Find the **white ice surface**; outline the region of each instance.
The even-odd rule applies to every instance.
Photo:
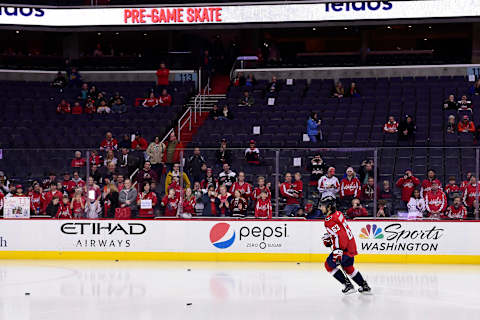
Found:
[[[167,262],[15,261],[0,261],[0,320],[43,320],[83,320],[114,319],[118,320],[183,319],[241,320],[260,319],[264,320],[337,319],[380,319],[384,320],[433,319],[439,320],[480,319],[480,266],[441,265],[410,265],[360,264],[358,268],[369,282],[374,292],[370,297],[357,294],[343,296],[340,291],[341,287],[323,268],[323,263],[225,263],[203,262]]]

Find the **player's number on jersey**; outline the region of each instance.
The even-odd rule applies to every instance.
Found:
[[[352,233],[343,216],[344,215],[340,215],[339,220],[342,224],[346,231],[348,239],[351,240],[353,238],[353,234]],[[340,229],[339,228],[336,224],[336,226],[338,229],[336,232]]]

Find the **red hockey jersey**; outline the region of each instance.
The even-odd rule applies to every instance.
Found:
[[[260,197],[262,191],[266,191],[267,195],[267,199],[270,200],[271,200],[271,192],[265,185],[263,188],[257,187],[253,190],[252,195],[252,199],[256,202]]]
[[[58,190],[54,193],[50,191],[43,194],[42,203],[42,212],[46,212],[45,211],[49,203],[52,201],[53,197],[57,196],[61,201],[63,194],[59,191]]]
[[[237,181],[233,183],[230,189],[230,193],[233,195],[236,190],[239,190],[242,197],[246,199],[248,199],[251,197],[252,189],[251,185],[249,183],[245,182],[241,183]]]
[[[84,158],[78,158],[80,159],[74,158],[71,162],[71,167],[76,168],[84,167],[86,164],[86,159]]]
[[[463,200],[464,204],[468,207],[472,207],[476,199],[477,185],[473,185],[469,184],[467,186],[466,184],[465,190],[463,196]],[[480,192],[480,185],[479,187],[479,194]]]
[[[407,177],[407,179],[403,178],[403,177],[398,180],[396,184],[397,187],[401,188],[402,197],[401,195],[401,197],[402,201],[407,202],[409,201],[415,187],[419,185],[421,181],[417,178],[413,176],[410,177]]]
[[[340,198],[348,197],[352,197],[357,198],[359,195],[361,188],[361,184],[358,178],[355,177],[350,180],[347,178],[342,179],[340,183]]]
[[[456,208],[452,205],[448,207],[444,216],[442,216],[442,218],[447,219],[466,219],[467,217],[467,212],[466,208],[462,205],[461,205],[457,208]]]
[[[428,191],[430,191],[433,183],[436,182],[439,187],[439,188],[442,192],[442,185],[440,181],[441,180],[435,179],[434,180],[424,179],[421,186],[421,194],[424,199]]]
[[[157,197],[155,193],[153,192],[149,192],[146,196],[144,192],[141,192],[137,194],[137,202],[143,200],[151,200],[152,204],[152,208],[146,209],[142,209],[139,203],[139,217],[152,217],[154,214],[154,208],[157,204]]]
[[[283,197],[286,198],[286,203],[287,205],[292,204],[300,204],[300,197],[302,190],[298,190],[294,188],[297,186],[297,187],[300,185],[295,185],[292,183],[285,182],[280,185],[280,192]],[[295,195],[299,195],[297,197],[293,196]]]
[[[57,219],[73,219],[72,212],[71,214],[70,204],[68,204],[66,205],[61,202],[58,210],[56,216]]]
[[[162,200],[162,205],[166,207],[165,208],[164,216],[176,216],[177,214],[178,207],[179,203],[179,198],[175,197],[176,198],[169,198],[166,194]]]
[[[427,192],[425,198],[425,202],[427,210],[430,213],[435,213],[444,212],[446,208],[447,204],[447,200],[446,196],[444,192],[438,189],[435,193],[432,189],[431,191]]]
[[[193,196],[189,199],[191,200],[183,199],[182,210],[183,208],[183,213],[188,213],[194,215],[196,214],[195,211],[196,200],[194,196]]]
[[[100,145],[100,149],[105,150],[117,150],[118,146],[118,143],[116,139],[112,138],[111,140],[104,139],[101,143]]]
[[[339,249],[343,250],[344,254],[353,257],[358,254],[357,252],[357,248],[354,236],[346,222],[344,215],[340,211],[336,211],[336,212],[326,217],[324,223],[325,227],[327,231],[330,235],[332,239],[333,246],[333,250]]]
[[[31,206],[32,214],[39,214],[42,210],[42,193],[38,192],[32,192],[30,195],[30,202]]]
[[[255,208],[255,217],[258,218],[266,218],[271,219],[272,217],[272,207],[270,199],[268,198],[264,200],[260,198],[256,203]]]
[[[445,193],[448,194],[453,193],[457,193],[461,192],[461,191],[460,187],[454,184],[455,185],[447,184],[445,188]]]

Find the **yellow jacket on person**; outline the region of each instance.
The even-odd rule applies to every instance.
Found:
[[[171,183],[172,183],[174,174],[173,175],[173,171],[169,171],[166,177],[165,184],[165,193],[168,194],[168,188]],[[191,184],[191,183],[186,173],[184,171],[183,173],[183,177],[184,189],[189,188],[190,188]]]

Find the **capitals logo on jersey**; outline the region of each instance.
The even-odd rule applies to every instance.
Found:
[[[234,243],[235,239],[235,232],[231,226],[227,223],[216,223],[210,231],[210,240],[212,244],[216,247],[220,249],[225,249],[229,247]]]

